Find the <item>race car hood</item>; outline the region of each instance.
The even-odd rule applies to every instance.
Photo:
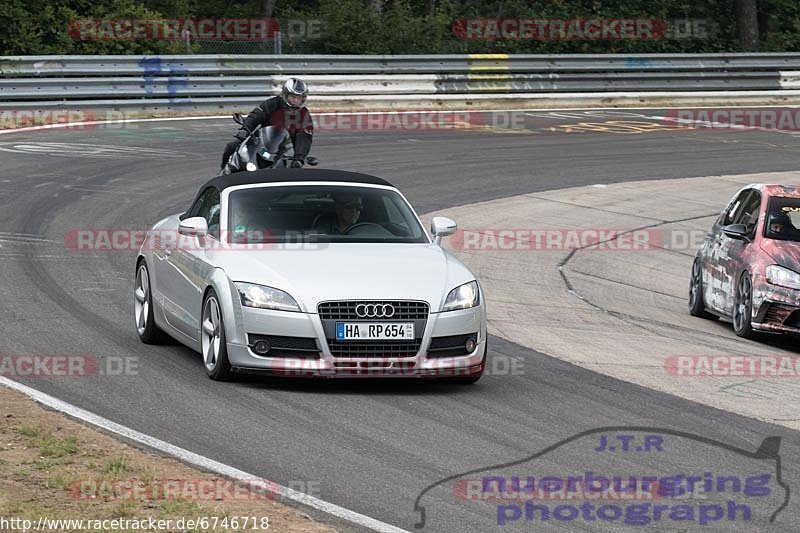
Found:
[[[773,263],[800,273],[800,243],[793,241],[769,239],[765,238],[761,240],[760,247],[769,257]]]
[[[318,302],[332,300],[422,300],[430,303],[432,311],[437,311],[451,289],[475,279],[474,275],[454,257],[435,244],[378,244],[330,243],[318,249],[259,249],[215,253],[214,263],[225,271],[231,280],[270,286],[287,292],[296,299],[304,312],[315,312]]]

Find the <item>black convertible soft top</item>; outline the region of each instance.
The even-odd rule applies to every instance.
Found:
[[[330,181],[352,183],[361,183],[388,186],[394,186],[384,179],[362,173],[325,169],[269,169],[239,172],[213,178],[201,187],[201,192],[212,185],[221,191],[227,188],[240,185],[264,183],[312,181]]]

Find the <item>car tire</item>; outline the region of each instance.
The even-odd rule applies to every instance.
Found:
[[[440,378],[441,381],[448,384],[465,385],[470,385],[476,383],[482,377],[486,364],[488,349],[488,339],[486,340],[480,371],[476,374],[468,376],[463,376]]]
[[[748,272],[743,272],[740,277],[737,286],[734,301],[733,313],[732,314],[734,331],[738,337],[753,339],[757,333],[753,330],[751,321],[752,315],[752,283]]]
[[[703,295],[702,272],[702,266],[699,258],[695,258],[693,263],[689,289],[689,299],[688,303],[689,313],[692,316],[708,319],[716,319],[717,317],[706,310]]]
[[[164,343],[168,338],[165,332],[159,328],[155,322],[152,294],[149,272],[145,261],[143,259],[138,262],[136,270],[134,293],[134,317],[137,334],[141,342],[152,345]]]
[[[225,329],[219,300],[214,290],[210,288],[203,301],[201,316],[201,352],[206,373],[211,380],[224,381],[231,379],[232,374],[231,366],[228,359]]]

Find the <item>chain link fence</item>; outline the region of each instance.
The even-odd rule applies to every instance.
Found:
[[[239,55],[243,54],[310,55],[318,53],[318,46],[316,42],[305,39],[294,39],[277,34],[274,38],[261,41],[251,41],[185,40],[184,45],[185,53],[192,54],[228,54]]]
[[[184,51],[189,54],[271,54],[280,55],[284,54],[295,55],[299,54],[308,55],[318,54],[320,49],[320,43],[323,37],[318,28],[319,21],[294,21],[301,24],[290,25],[283,31],[271,31],[260,40],[256,39],[223,40],[217,39],[212,40],[194,39],[186,32],[183,39]]]

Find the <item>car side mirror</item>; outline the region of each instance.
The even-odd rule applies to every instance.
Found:
[[[309,156],[305,160],[308,165],[312,166],[316,166],[319,164],[319,160],[315,157]]]
[[[731,224],[722,228],[724,234],[730,238],[738,240],[749,240],[748,230],[744,224]]]
[[[457,229],[457,225],[455,221],[446,217],[433,217],[431,224],[431,232],[435,238],[435,243],[440,244],[443,237],[451,235],[455,233]]]
[[[208,232],[207,221],[202,217],[190,217],[180,222],[178,232],[182,235],[201,237],[207,236]]]

